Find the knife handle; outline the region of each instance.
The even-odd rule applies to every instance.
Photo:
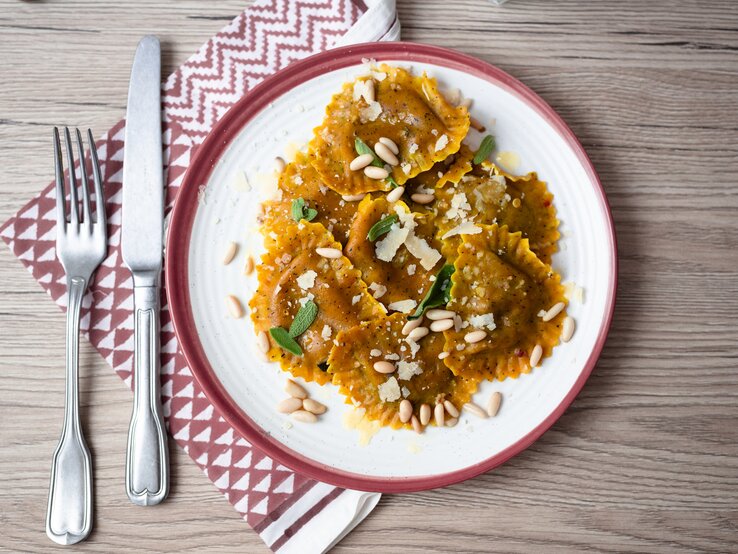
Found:
[[[158,504],[166,498],[169,488],[169,474],[167,436],[163,418],[160,397],[159,286],[134,286],[134,378],[135,382],[133,411],[129,429],[126,462],[126,490],[129,498],[134,504],[145,506]]]

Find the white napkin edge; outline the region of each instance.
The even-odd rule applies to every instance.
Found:
[[[374,509],[381,497],[380,493],[365,492],[347,489],[324,508],[276,551],[280,554],[323,554],[329,551],[361,522]],[[336,534],[337,528],[341,531]]]
[[[397,14],[395,0],[363,0],[368,9],[358,20],[333,46],[341,46],[368,42],[385,41],[394,41],[399,40],[401,28]]]

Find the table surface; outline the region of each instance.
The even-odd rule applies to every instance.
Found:
[[[453,487],[409,495],[385,495],[372,515],[336,547],[335,552],[398,551],[514,552],[599,550],[624,551],[738,550],[738,63],[738,5],[733,0],[689,2],[627,0],[607,2],[516,0],[499,9],[482,0],[399,0],[404,38],[457,49],[498,65],[534,89],[559,112],[582,141],[600,175],[612,206],[619,241],[620,281],[615,319],[603,355],[585,388],[564,416],[531,448],[493,472]],[[52,178],[49,131],[52,125],[86,125],[102,133],[124,114],[131,57],[140,35],[153,32],[162,38],[166,74],[244,7],[245,1],[150,0],[41,2],[0,0],[0,220],[4,221]],[[52,550],[43,528],[50,462],[60,429],[63,399],[64,317],[4,246],[0,252],[0,550]],[[132,395],[93,349],[85,344],[81,356],[81,403],[86,433],[94,455],[96,519],[94,533],[79,550],[114,552],[137,547],[149,552],[190,550],[267,552],[266,548],[184,452],[173,447],[171,496],[164,505],[144,510],[130,505],[123,491],[124,450]]]

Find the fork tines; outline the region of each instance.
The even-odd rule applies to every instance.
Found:
[[[75,225],[93,226],[98,225],[105,229],[106,221],[104,198],[102,190],[102,178],[95,143],[90,128],[87,131],[94,185],[95,212],[93,217],[90,203],[89,180],[85,158],[82,136],[79,130],[75,128],[81,180],[82,204],[82,214],[80,218],[79,209],[78,184],[71,135],[68,127],[64,128],[65,147],[69,169],[69,217],[67,217],[64,171],[59,134],[59,130],[55,127],[53,131],[54,143],[57,216],[57,221]]]

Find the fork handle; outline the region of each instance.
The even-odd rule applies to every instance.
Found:
[[[166,498],[169,488],[169,474],[167,436],[163,418],[160,397],[159,286],[134,286],[134,376],[135,382],[133,411],[129,429],[126,462],[126,489],[129,499],[135,504],[144,506],[158,504]]]
[[[87,282],[83,277],[72,277],[67,280],[68,301],[66,343],[66,386],[65,415],[61,437],[53,456],[47,512],[46,527],[47,536],[56,543],[66,545],[78,543],[89,535],[92,525],[92,477],[91,456],[82,433],[79,415],[78,371],[79,319],[81,305]]]

